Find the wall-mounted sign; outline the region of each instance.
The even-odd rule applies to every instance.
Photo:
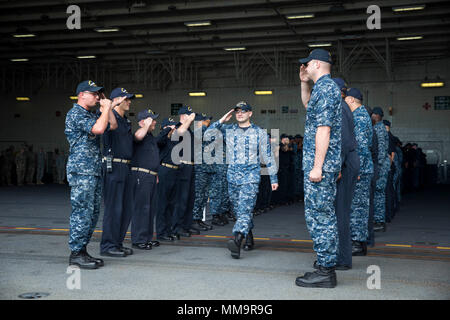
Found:
[[[178,115],[178,113],[179,109],[183,106],[182,105],[181,103],[173,103],[175,104],[171,104],[171,113],[172,117],[174,115]]]
[[[450,96],[435,96],[434,99],[434,109],[437,110],[450,110]]]
[[[281,107],[282,113],[289,113],[289,106],[283,106]]]
[[[298,109],[296,108],[294,109],[290,109],[290,113],[298,113]]]
[[[266,114],[267,112],[267,110],[261,110],[261,114]]]

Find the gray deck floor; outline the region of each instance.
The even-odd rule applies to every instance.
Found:
[[[376,233],[376,245],[366,257],[354,257],[353,270],[337,271],[338,285],[335,289],[310,289],[297,287],[294,282],[296,277],[311,270],[315,256],[305,224],[302,202],[276,209],[255,217],[256,250],[242,253],[240,260],[234,260],[230,256],[225,244],[232,228],[232,224],[189,238],[185,238],[173,244],[164,244],[149,251],[136,250],[134,255],[123,258],[104,257],[105,266],[97,270],[80,270],[81,289],[68,290],[67,281],[73,274],[68,274],[68,218],[70,214],[69,190],[68,186],[47,185],[39,186],[0,188],[0,299],[19,299],[18,295],[27,292],[46,292],[51,294],[43,299],[171,299],[180,300],[191,299],[210,300],[248,299],[273,300],[332,299],[450,299],[450,188],[446,186],[434,187],[423,192],[405,195],[401,210],[389,225],[386,233]],[[367,284],[370,275],[366,269],[372,265],[379,266],[381,289],[368,289]],[[89,253],[98,257],[102,222],[100,218],[97,231],[88,247]],[[125,245],[132,246],[127,238]]]

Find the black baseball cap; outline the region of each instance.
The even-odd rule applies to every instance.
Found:
[[[131,93],[128,93],[126,89],[119,87],[121,88],[116,88],[112,91],[110,95],[110,99],[113,99],[117,97],[128,97],[126,98],[131,99],[135,98],[135,95]]]
[[[147,109],[140,111],[138,114],[138,121],[140,121],[145,119],[149,117],[153,119],[154,119],[158,118],[159,114],[155,114],[151,109]]]
[[[235,112],[237,109],[241,109],[243,111],[252,111],[252,107],[247,103],[243,101],[239,102],[238,102],[234,108]]]
[[[76,92],[77,96],[80,92],[86,91],[93,92],[100,92],[104,90],[104,88],[102,87],[97,86],[94,81],[89,80],[88,80],[81,82],[77,87]]]
[[[351,88],[347,90],[346,95],[347,96],[353,97],[361,101],[363,100],[363,98],[362,94],[359,89],[355,88]]]
[[[301,64],[305,64],[312,60],[318,60],[332,64],[331,53],[323,49],[313,49],[307,58],[298,59]]]

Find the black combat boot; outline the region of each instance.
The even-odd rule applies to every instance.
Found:
[[[238,232],[235,236],[234,239],[230,239],[228,242],[228,248],[231,252],[231,254],[232,258],[237,259],[241,258],[240,257],[240,250],[244,236],[243,234]]]
[[[234,216],[232,212],[228,211],[227,210],[226,215],[228,218],[229,219],[234,222],[235,220],[236,222],[236,217]]]
[[[324,267],[320,265],[318,267],[319,269],[314,272],[306,272],[302,277],[297,277],[295,283],[299,286],[303,287],[320,288],[332,288],[336,287],[337,283],[336,275],[335,271],[335,267]]]
[[[205,223],[201,220],[194,220],[193,226],[201,230],[201,231],[205,231],[212,230],[213,227],[210,225]]]
[[[352,256],[366,256],[367,254],[367,246],[366,242],[356,241],[352,241]]]
[[[220,219],[220,215],[214,215],[212,220],[212,224],[215,225],[219,226],[223,226],[225,225],[223,221]]]
[[[225,225],[229,224],[229,222],[227,218],[225,213],[224,213],[220,215],[219,216],[220,219],[224,224]]]
[[[385,232],[386,230],[386,224],[384,223],[375,223],[373,227],[374,232],[381,232],[379,231]]]
[[[254,240],[253,236],[252,231],[249,231],[249,232],[245,238],[245,241],[243,249],[246,251],[248,251],[253,250],[254,246]]]
[[[91,257],[87,251],[86,246],[85,246],[81,249],[80,253],[81,253],[87,256],[88,260],[93,261],[100,267],[104,266],[104,261],[102,259]]]
[[[88,258],[88,256],[84,253],[80,251],[81,252],[71,252],[71,254],[69,258],[69,265],[73,265],[77,266],[81,269],[96,269],[98,268],[98,264],[94,261]]]

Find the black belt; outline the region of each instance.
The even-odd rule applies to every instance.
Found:
[[[112,162],[116,162],[121,163],[130,164],[131,162],[131,160],[122,159],[118,158],[114,158],[113,157]],[[106,161],[106,157],[103,157],[102,160],[102,162],[105,162]]]
[[[158,174],[158,173],[147,169],[136,167],[132,167],[131,170],[133,171],[137,171],[146,173],[151,174],[157,176]]]
[[[172,169],[178,169],[178,166],[173,165],[165,163],[161,163],[161,165]]]

